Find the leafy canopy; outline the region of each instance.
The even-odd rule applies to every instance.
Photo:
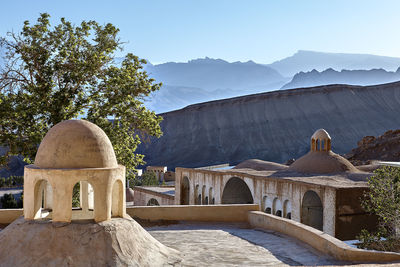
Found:
[[[364,209],[368,212],[377,215],[379,219],[380,228],[385,232],[386,237],[391,238],[400,238],[400,168],[386,166],[376,170],[373,176],[368,179],[369,191],[365,192],[361,203]]]
[[[125,165],[128,170],[134,170],[135,166],[144,163],[143,156],[134,153],[141,139],[147,136],[161,136],[162,132],[159,124],[162,118],[143,107],[143,99],[161,86],[148,76],[141,65],[147,62],[128,52],[119,65],[115,61],[115,53],[118,49],[122,50],[122,44],[117,35],[119,31],[113,24],[100,25],[94,21],[84,21],[77,27],[62,17],[60,24],[51,27],[48,13],[43,13],[37,20],[36,24],[30,25],[29,21],[25,21],[22,31],[18,34],[11,32],[0,38],[0,49],[5,50],[4,63],[0,70],[0,145],[8,147],[8,153],[1,160],[0,164],[5,164],[8,155],[23,155],[28,162],[34,159],[38,145],[51,126],[61,121],[80,117],[94,123],[103,129],[109,137],[114,147],[118,162]]]

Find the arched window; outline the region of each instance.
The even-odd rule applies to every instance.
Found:
[[[233,177],[229,179],[224,188],[222,196],[222,204],[253,204],[254,202],[252,194],[249,188],[245,182],[241,179],[237,177]]]
[[[148,201],[147,206],[160,206],[158,201],[154,198],[152,198]]]
[[[290,219],[291,219],[291,204],[289,200],[285,200],[284,202],[283,209],[283,217]]]
[[[188,178],[189,177],[184,176],[181,183],[181,199],[180,204],[183,205],[189,205],[190,195],[190,182]]]
[[[301,223],[308,225],[322,231],[323,229],[323,208],[321,199],[315,191],[309,190],[304,194],[302,202],[301,217]]]

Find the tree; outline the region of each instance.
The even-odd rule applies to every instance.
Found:
[[[8,153],[0,159],[3,166],[7,161],[7,157],[13,155],[22,155],[28,163],[34,159],[38,145],[51,126],[61,121],[79,117],[95,123],[104,130],[112,142],[118,161],[132,171],[138,165],[144,163],[142,155],[134,153],[141,140],[148,136],[160,137],[162,133],[159,124],[162,118],[143,106],[143,101],[146,96],[159,89],[161,85],[149,78],[142,65],[147,62],[128,52],[119,65],[115,60],[115,52],[123,46],[117,35],[119,30],[111,24],[101,25],[94,21],[84,21],[77,27],[62,17],[60,24],[51,27],[49,14],[44,13],[37,19],[37,23],[31,26],[29,21],[25,21],[22,31],[18,34],[9,31],[6,37],[0,38],[0,49],[5,50],[4,65],[0,70],[0,145],[8,147]]]
[[[4,194],[3,197],[0,198],[0,201],[3,209],[7,209],[18,208],[18,204],[16,200],[12,194]]]
[[[141,179],[142,177],[142,185],[145,186],[154,186],[159,185],[159,182],[155,173],[150,171],[147,171],[143,173]]]
[[[359,238],[362,242],[361,247],[368,247],[378,249],[386,250],[388,249],[400,241],[400,168],[394,167],[389,167],[385,166],[375,171],[373,176],[368,179],[369,190],[365,192],[361,204],[366,211],[377,216],[379,220],[379,230],[375,233],[370,233],[365,230],[363,230]],[[385,237],[387,241],[381,242],[381,237]]]

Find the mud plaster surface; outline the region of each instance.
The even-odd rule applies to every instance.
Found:
[[[166,226],[150,227],[146,228],[149,233],[158,240],[165,245],[180,251],[183,258],[182,265],[185,266],[277,266],[320,265],[340,265],[345,264],[321,253],[297,240],[275,232],[250,229],[244,224],[219,224],[184,223]]]

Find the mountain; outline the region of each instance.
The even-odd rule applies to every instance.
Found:
[[[162,114],[163,118],[161,125],[163,136],[158,139],[154,138],[148,143],[142,143],[138,150],[146,156],[145,160],[150,165],[174,167],[199,167],[225,163],[236,164],[245,160],[254,158],[282,163],[292,158],[298,158],[310,150],[310,137],[317,129],[322,128],[326,129],[332,137],[332,148],[337,153],[346,153],[356,146],[358,141],[365,136],[378,136],[391,129],[398,129],[400,124],[400,82],[387,84],[370,86],[333,85],[270,92],[197,104],[178,110]]]
[[[286,79],[275,70],[267,66],[250,61],[246,62],[236,62],[230,63],[220,59],[212,59],[207,57],[202,59],[191,60],[186,63],[178,63],[172,62],[150,66],[146,66],[145,70],[157,81],[160,81],[167,85],[191,87],[201,88],[207,91],[213,91],[218,89],[227,90],[236,90],[263,89],[276,89],[276,85],[283,82],[284,83]]]
[[[331,84],[338,84],[361,85],[370,85],[388,83],[400,80],[400,68],[398,68],[396,72],[387,71],[383,69],[361,70],[348,70],[336,71],[331,68],[324,71],[319,72],[315,69],[309,72],[301,72],[295,75],[291,81],[283,86],[281,89],[286,89],[315,86]]]
[[[292,56],[283,59],[270,64],[266,65],[276,70],[285,77],[292,77],[297,73],[303,71],[310,71],[314,69],[318,71],[322,71],[331,68],[339,71],[343,69],[351,70],[370,69],[377,69],[382,68],[389,71],[395,71],[400,65],[400,58],[362,54],[331,53],[308,51],[300,50]]]

